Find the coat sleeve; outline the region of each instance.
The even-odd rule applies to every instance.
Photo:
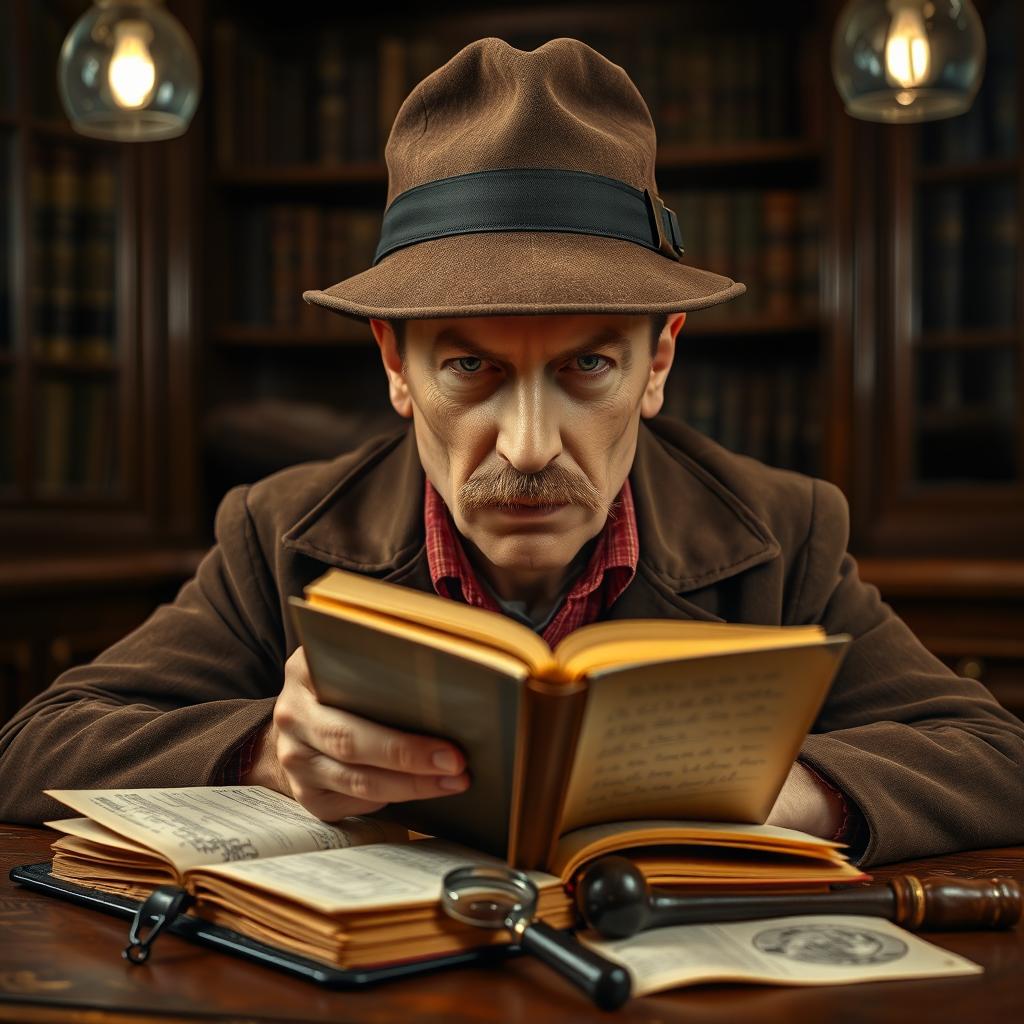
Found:
[[[843,493],[829,482],[814,480],[811,524],[803,555],[804,570],[797,602],[797,622],[820,622],[829,634],[847,632],[853,637],[818,720],[804,743],[799,757],[837,786],[861,811],[867,830],[859,863],[864,866],[956,851],[1024,842],[1024,724],[1002,706],[980,682],[958,676],[931,654],[881,597],[876,586],[860,581],[856,561],[847,551],[850,512]]]
[[[215,784],[230,755],[270,717],[283,681],[283,631],[269,569],[261,555],[247,505],[247,485],[229,490],[218,508],[215,523],[215,543],[172,603],[160,605],[142,625],[99,655],[92,663],[68,669],[0,729],[0,820],[30,824],[67,816],[67,808],[42,793],[47,788],[167,787]]]

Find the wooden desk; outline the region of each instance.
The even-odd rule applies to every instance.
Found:
[[[606,1020],[716,1024],[835,1021],[845,1024],[967,1019],[973,1024],[1024,1020],[1024,925],[1008,932],[930,934],[926,937],[985,966],[982,976],[802,989],[765,986],[718,985],[678,990],[632,1000],[613,1017],[594,1008],[574,988],[544,966],[524,956],[491,968],[453,969],[360,991],[331,991],[189,943],[173,935],[163,935],[150,963],[138,968],[121,959],[127,922],[25,890],[6,878],[11,866],[47,860],[54,832],[0,825],[1,886],[0,893],[0,1020],[25,1022],[62,1021],[129,1024],[154,1018],[166,1024],[188,1021],[416,1021],[427,1019],[447,1022],[524,1021],[535,1024]],[[980,876],[1002,874],[1024,879],[1024,847],[973,852],[876,870],[877,879],[903,869]]]

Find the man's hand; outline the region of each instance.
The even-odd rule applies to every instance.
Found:
[[[299,646],[286,663],[284,685],[275,705],[272,721],[263,732],[252,769],[242,780],[248,784],[260,784],[291,796],[322,820],[333,821],[349,815],[370,813],[389,803],[454,794],[465,790],[469,784],[463,754],[448,741],[401,732],[319,703],[313,691],[303,647]]]
[[[832,791],[826,788],[812,772],[799,762],[794,763],[765,824],[789,828],[829,839],[836,835],[843,822],[843,808],[841,802]]]

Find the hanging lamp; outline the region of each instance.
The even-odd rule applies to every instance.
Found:
[[[173,138],[186,132],[197,105],[200,92],[200,69],[195,47],[183,26],[163,7],[163,0],[97,0],[91,8],[76,21],[62,44],[58,65],[58,87],[63,107],[75,130],[89,137],[142,142]]]
[[[969,110],[981,84],[987,51],[981,19],[970,0],[850,0],[839,13],[832,39],[832,70],[835,83],[850,116],[864,120],[891,123],[920,122],[956,116]]]

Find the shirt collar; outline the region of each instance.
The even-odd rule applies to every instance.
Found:
[[[631,486],[627,478],[621,489],[584,570],[562,600],[578,600],[588,596],[607,580],[608,592],[605,596],[605,607],[610,606],[631,581],[635,573],[639,555],[639,540]],[[430,575],[436,592],[442,596],[465,599],[466,603],[496,611],[501,609],[482,584],[466,553],[443,499],[427,479],[424,490],[424,511],[425,545]]]

